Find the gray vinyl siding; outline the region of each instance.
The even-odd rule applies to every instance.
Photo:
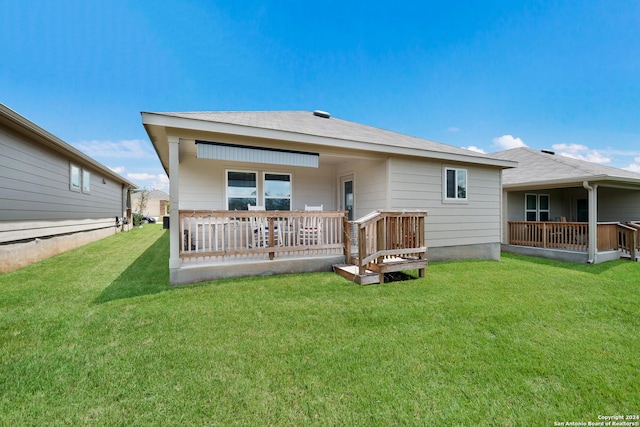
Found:
[[[115,226],[115,217],[122,217],[125,209],[123,184],[105,176],[85,162],[72,162],[66,156],[3,126],[0,130],[0,242],[4,243],[105,228]],[[70,188],[70,167],[72,163],[82,170],[90,172],[90,192],[74,191]]]
[[[458,202],[443,202],[443,164],[435,161],[424,161],[409,159],[391,159],[390,164],[391,198],[391,209],[427,209],[426,236],[429,247],[437,247],[491,243],[500,242],[501,227],[500,202],[501,197],[500,170],[496,168],[461,165],[446,165],[467,170],[467,200]]]
[[[354,180],[355,202],[355,207],[354,216],[356,219],[364,216],[374,211],[387,208],[387,159],[379,160],[354,160],[340,165],[337,169],[338,176],[353,175]]]
[[[549,190],[535,190],[511,192],[507,194],[507,221],[526,221],[525,210],[525,194],[549,195],[550,201],[549,221],[559,221],[561,217],[565,217],[568,221],[572,221],[571,214],[571,210],[565,196],[565,190],[559,189],[553,189]]]
[[[100,175],[97,171],[83,164],[73,163],[91,173],[90,193],[70,190],[70,160],[59,154],[6,129],[1,129],[0,134],[0,205],[0,221],[84,220],[84,219],[109,217],[122,216],[123,209],[122,196],[122,184]]]
[[[603,187],[598,187],[598,222],[613,222],[640,221],[640,191],[627,190],[623,189]]]

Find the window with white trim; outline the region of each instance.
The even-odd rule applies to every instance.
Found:
[[[265,173],[264,174],[264,194],[265,210],[291,210],[291,174]]]
[[[445,168],[445,200],[467,200],[467,169]]]
[[[526,193],[525,196],[525,215],[526,221],[549,221],[550,215],[550,196],[547,194]]]
[[[227,171],[227,182],[226,186],[227,192],[227,209],[232,210],[248,210],[248,204],[257,205],[257,172],[239,171]]]
[[[89,171],[82,168],[74,164],[70,163],[70,174],[69,176],[70,190],[79,192],[90,193],[91,174]]]
[[[73,191],[80,191],[81,189],[81,171],[80,167],[76,166],[77,165],[70,164],[70,189]]]
[[[90,192],[90,187],[91,175],[89,171],[83,169],[82,172],[82,192],[86,193]]]

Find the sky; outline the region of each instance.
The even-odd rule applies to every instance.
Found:
[[[294,0],[174,1],[0,0],[0,102],[143,188],[168,191],[168,180],[142,125],[140,112],[218,111],[324,110],[339,118],[486,153],[524,146],[640,172],[640,2],[636,0],[574,1],[342,1],[303,2]]]

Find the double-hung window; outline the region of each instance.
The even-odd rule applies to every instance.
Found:
[[[291,174],[264,173],[264,194],[265,210],[291,210]]]
[[[526,221],[549,221],[550,213],[550,196],[547,194],[539,194],[527,193],[525,196],[525,215]]]
[[[445,199],[450,201],[455,200],[467,200],[467,170],[465,169],[452,168],[446,167],[445,170]]]
[[[90,187],[91,175],[89,171],[83,169],[82,174],[82,191],[86,193],[90,192]]]
[[[227,208],[230,210],[247,210],[249,204],[253,205],[257,205],[257,172],[232,171],[227,171]]]
[[[81,189],[81,170],[78,166],[71,164],[70,167],[70,189],[73,191],[80,191]]]

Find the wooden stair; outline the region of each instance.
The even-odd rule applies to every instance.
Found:
[[[357,220],[350,222],[345,221],[344,227],[345,245],[345,257],[346,263],[332,266],[335,272],[350,280],[361,285],[379,283],[384,283],[386,273],[388,279],[397,280],[401,271],[418,269],[420,277],[424,277],[425,272],[428,262],[426,258],[425,229],[424,225],[427,211],[375,211]]]
[[[385,273],[390,273],[408,270],[418,269],[420,277],[424,277],[425,268],[428,266],[428,259],[417,259],[411,258],[407,259],[398,257],[389,257],[384,260],[382,264],[369,263],[364,274],[359,274],[359,267],[354,264],[339,264],[333,266],[334,272],[358,284],[364,285],[384,283],[384,277]]]
[[[380,283],[379,274],[375,272],[367,269],[364,275],[360,275],[358,266],[351,264],[338,264],[333,266],[334,272],[344,277],[349,280],[361,285],[365,285],[376,284]]]

